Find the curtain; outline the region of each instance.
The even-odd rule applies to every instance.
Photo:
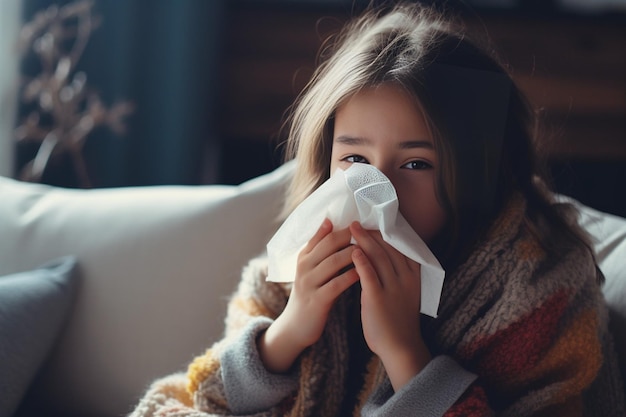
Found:
[[[16,115],[16,105],[18,62],[15,46],[19,29],[20,0],[2,0],[0,4],[0,176],[11,176],[13,171],[13,126]]]
[[[223,0],[150,0],[94,1],[93,12],[100,22],[93,31],[75,70],[85,72],[87,85],[96,90],[105,106],[111,107],[118,102],[131,102],[135,109],[123,119],[127,133],[120,135],[105,127],[94,128],[84,142],[83,154],[92,186],[101,187],[139,185],[212,183],[218,181],[220,144],[215,125],[215,114],[218,68],[220,56],[220,24],[223,11]],[[56,169],[52,166],[41,181],[64,186],[80,186],[71,170]],[[36,13],[56,4],[60,6],[67,5],[70,1],[24,0],[24,21],[30,21]],[[16,171],[34,156],[34,145],[18,147]],[[32,60],[24,59],[23,72],[31,75],[34,67]],[[20,117],[26,117],[28,111],[21,105]],[[72,165],[67,161],[63,161],[66,167]]]

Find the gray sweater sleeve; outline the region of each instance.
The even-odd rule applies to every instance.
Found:
[[[442,416],[461,396],[476,378],[476,376],[463,368],[456,362],[448,356],[437,356],[428,365],[405,386],[395,393],[388,379],[376,389],[365,405],[362,411],[362,417],[382,417],[387,416],[402,417],[406,416],[417,417]]]
[[[276,405],[284,398],[297,388],[298,378],[296,372],[289,374],[274,374],[267,371],[260,358],[256,343],[257,337],[271,325],[272,320],[266,317],[259,317],[252,320],[246,327],[239,338],[223,350],[220,356],[221,370],[224,387],[229,407],[233,413],[240,415],[253,413],[268,409]]]
[[[234,414],[249,414],[270,409],[298,388],[298,376],[296,372],[288,374],[273,374],[266,370],[259,356],[256,341],[257,337],[271,325],[272,320],[266,317],[259,317],[252,320],[244,330],[239,338],[222,351],[220,357],[222,377],[229,407]],[[417,375],[406,385],[395,394],[388,379],[379,386],[365,404],[362,411],[362,417],[442,416],[461,396],[477,377],[463,368],[448,356],[438,356],[431,361],[424,370]]]

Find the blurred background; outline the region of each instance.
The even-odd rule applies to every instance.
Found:
[[[80,1],[42,0],[1,0],[0,11],[0,174],[68,187],[103,187],[170,184],[237,184],[273,169],[281,163],[282,124],[286,110],[311,76],[321,44],[349,18],[364,9],[370,1],[354,0],[109,0]],[[626,216],[626,195],[623,184],[626,179],[626,0],[447,0],[444,6],[457,12],[471,26],[490,36],[496,49],[512,69],[514,78],[541,112],[547,134],[543,140],[557,189],[601,210]]]

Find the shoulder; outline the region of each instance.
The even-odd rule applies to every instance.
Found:
[[[597,268],[592,250],[575,226],[575,209],[566,205],[558,206],[551,204],[541,209],[537,209],[520,194],[516,194],[508,203],[495,223],[487,237],[470,256],[467,261],[455,271],[459,295],[471,288],[488,293],[492,297],[497,297],[508,308],[520,309],[520,314],[527,313],[557,294],[571,300],[575,297],[588,297],[590,302],[595,302],[600,291],[600,287],[597,282]]]

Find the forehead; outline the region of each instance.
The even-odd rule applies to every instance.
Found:
[[[338,108],[335,115],[335,122],[334,137],[341,135],[347,135],[363,137],[396,137],[403,140],[432,138],[421,104],[418,99],[401,86],[394,84],[381,84],[381,85],[363,88],[346,99]]]

